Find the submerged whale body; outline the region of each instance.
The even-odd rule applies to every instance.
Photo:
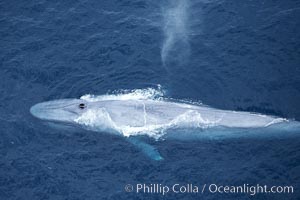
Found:
[[[95,97],[89,95],[81,97],[80,99],[69,99],[55,100],[36,104],[30,108],[30,112],[36,117],[43,120],[54,122],[78,125],[86,129],[94,131],[103,131],[126,136],[132,144],[136,146],[153,159],[158,160],[163,159],[155,148],[134,138],[128,136],[147,135],[156,139],[161,137],[166,133],[168,129],[185,128],[199,128],[208,130],[217,127],[221,127],[229,129],[240,128],[244,129],[266,127],[286,121],[286,119],[269,116],[244,112],[226,111],[205,106],[186,103],[174,102],[158,98],[152,98],[144,94],[140,96],[136,91],[135,93],[119,95],[107,95]]]

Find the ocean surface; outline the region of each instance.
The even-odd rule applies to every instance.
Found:
[[[67,199],[73,200],[128,199],[295,199],[300,199],[300,130],[288,135],[285,131],[261,137],[248,130],[247,137],[214,137],[213,132],[210,137],[156,139],[152,137],[142,136],[144,141],[156,148],[165,159],[160,161],[151,160],[123,137],[105,132],[99,132],[76,129],[69,130],[51,126],[31,115],[29,111],[34,104],[50,100],[68,98],[79,98],[85,95],[117,95],[125,92],[153,90],[162,91],[165,98],[208,105],[218,109],[253,112],[280,117],[293,121],[300,121],[300,0],[285,0],[237,1],[229,0],[88,0],[65,0],[57,1],[35,0],[31,1],[11,0],[1,0],[0,8],[0,200]],[[253,195],[246,193],[228,193],[210,192],[207,187],[201,192],[204,184],[209,185],[237,186],[242,185],[293,186],[294,193],[261,193]],[[129,183],[135,188],[136,184],[159,184],[165,186],[193,184],[200,187],[198,193],[184,192],[178,193],[170,192],[166,194],[145,192],[127,191]],[[201,135],[202,131],[195,130],[195,134]]]

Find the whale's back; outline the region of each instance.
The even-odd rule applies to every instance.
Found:
[[[227,111],[211,108],[212,107],[194,105],[182,103],[164,101],[154,100],[130,100],[122,101],[115,100],[111,101],[107,101],[103,102],[102,106],[106,111],[117,126],[122,126],[141,127],[149,125],[154,126],[159,126],[175,124],[179,125],[181,123],[186,125],[190,124],[192,126],[196,125],[213,126],[238,127],[243,128],[267,126],[274,123],[284,121],[283,119],[264,115],[245,112]]]

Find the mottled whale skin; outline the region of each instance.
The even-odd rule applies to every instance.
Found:
[[[207,128],[216,127],[239,128],[253,128],[266,127],[276,123],[287,121],[281,118],[246,112],[239,112],[222,110],[204,106],[185,103],[174,102],[163,100],[148,99],[126,100],[109,100],[89,101],[82,99],[63,99],[39,103],[31,107],[30,112],[37,118],[48,121],[78,125],[86,129],[96,131],[104,131],[119,134],[125,136],[129,136],[131,143],[139,148],[150,157],[156,160],[163,159],[154,147],[136,140],[132,136],[140,134],[150,135],[157,130],[164,130],[170,128],[183,128],[202,127]]]

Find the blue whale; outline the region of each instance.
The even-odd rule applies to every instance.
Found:
[[[200,105],[170,101],[162,99],[136,98],[127,98],[120,97],[116,98],[96,98],[66,99],[56,100],[39,103],[31,107],[30,111],[32,115],[42,120],[57,123],[78,126],[88,130],[100,132],[107,132],[123,136],[147,155],[154,160],[159,160],[163,159],[157,150],[150,145],[139,140],[134,136],[143,135],[147,135],[156,139],[160,138],[167,134],[169,130],[198,128],[204,130],[217,130],[226,134],[235,129],[252,129],[272,127],[277,124],[288,123],[288,120],[282,118],[247,112],[241,112],[222,110]]]

